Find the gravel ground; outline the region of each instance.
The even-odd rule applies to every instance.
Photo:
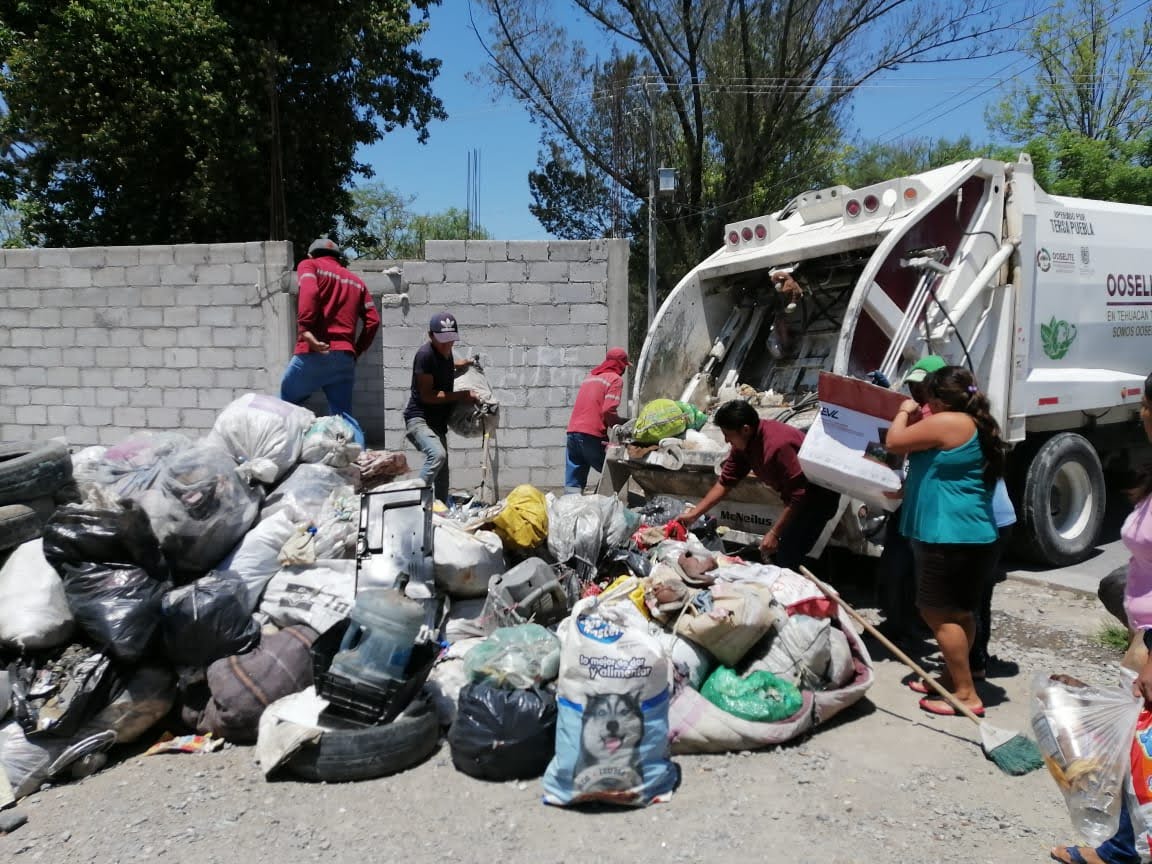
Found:
[[[229,748],[214,754],[132,757],[81,782],[42,791],[21,803],[29,824],[0,839],[0,860],[56,862],[197,862],[275,861],[279,864],[401,859],[408,864],[484,861],[525,862],[666,861],[930,862],[1003,864],[1047,860],[1051,844],[1075,840],[1056,785],[1043,770],[1020,778],[1006,777],[980,754],[978,730],[966,719],[925,716],[901,682],[907,671],[893,660],[876,659],[877,680],[868,699],[804,741],[774,751],[679,758],[683,784],[670,803],[636,811],[576,812],[543,806],[539,781],[488,785],[454,771],[445,746],[426,763],[404,774],[366,783],[334,785],[263,781],[251,748]],[[991,681],[983,689],[990,723],[1023,730],[1028,683],[1034,672],[1063,672],[1100,683],[1113,679],[1119,655],[1093,645],[1092,638],[1107,617],[1093,597],[1012,581],[997,588],[993,652],[1021,663],[1019,676]]]

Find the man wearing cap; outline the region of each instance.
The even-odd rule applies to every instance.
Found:
[[[566,447],[565,494],[581,494],[586,484],[590,468],[602,472],[607,441],[607,429],[622,422],[617,411],[621,401],[623,381],[622,376],[630,361],[625,348],[613,347],[608,350],[603,362],[591,370],[579,388],[567,429]]]
[[[454,378],[473,364],[471,359],[456,360],[453,356],[453,344],[459,337],[457,321],[452,313],[442,312],[431,317],[427,342],[418,349],[414,358],[410,398],[404,413],[407,439],[426,456],[420,478],[433,486],[435,497],[446,503],[449,491],[449,471],[447,451],[447,437],[448,421],[454,404],[461,402],[477,402],[477,397],[470,391],[454,391]]]
[[[293,357],[284,373],[281,384],[281,400],[301,405],[315,390],[324,390],[330,414],[342,416],[352,427],[357,441],[363,446],[365,442],[361,427],[351,413],[356,359],[370,347],[380,326],[380,320],[369,291],[363,281],[340,263],[340,248],[330,238],[320,238],[311,244],[307,258],[297,266],[297,276],[299,286],[297,340]],[[357,336],[357,321],[364,323]]]

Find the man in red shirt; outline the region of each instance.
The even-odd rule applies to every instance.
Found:
[[[607,351],[604,362],[592,369],[579,389],[567,429],[565,483],[565,494],[579,494],[583,492],[591,467],[602,472],[607,440],[607,429],[621,422],[618,411],[622,395],[622,376],[629,363],[627,352],[623,348],[615,347]]]
[[[281,400],[301,405],[317,389],[324,390],[330,414],[342,416],[353,428],[357,441],[363,446],[365,442],[361,427],[351,413],[356,359],[370,347],[380,326],[380,319],[365,283],[339,262],[340,249],[330,238],[320,238],[311,244],[308,255],[297,267],[299,289],[298,306],[298,339],[293,356],[281,380]],[[358,320],[364,322],[358,336],[356,332]]]
[[[838,494],[808,481],[801,469],[797,456],[805,434],[796,428],[775,420],[761,419],[754,408],[743,400],[734,400],[721,405],[714,417],[714,423],[720,428],[732,451],[723,464],[720,478],[698,504],[678,516],[677,520],[689,525],[723,499],[750,471],[779,494],[786,507],[760,543],[762,554],[771,555],[778,566],[794,569],[801,564],[840,505]]]

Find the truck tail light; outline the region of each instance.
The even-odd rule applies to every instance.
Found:
[[[845,211],[849,217],[855,218],[860,215],[861,207],[859,200],[853,198],[847,201],[845,207]]]
[[[730,244],[735,245],[739,243],[740,237],[738,233],[734,230],[729,232],[728,236],[728,240]]]
[[[751,228],[746,226],[742,229],[741,234],[742,238],[746,241],[750,241],[753,237],[753,232]]]
[[[760,224],[757,224],[754,230],[756,238],[760,240],[764,240],[767,235],[767,231],[764,225]]]
[[[866,212],[873,213],[878,209],[880,201],[875,194],[866,195],[863,200],[863,207]]]

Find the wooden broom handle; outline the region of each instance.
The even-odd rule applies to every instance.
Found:
[[[901,650],[832,590],[811,573],[805,566],[801,565],[799,569],[800,573],[811,582],[829,599],[835,602],[856,622],[898,659],[918,676],[946,702],[957,711],[977,724],[981,724],[981,719],[943,687],[919,665]]]

